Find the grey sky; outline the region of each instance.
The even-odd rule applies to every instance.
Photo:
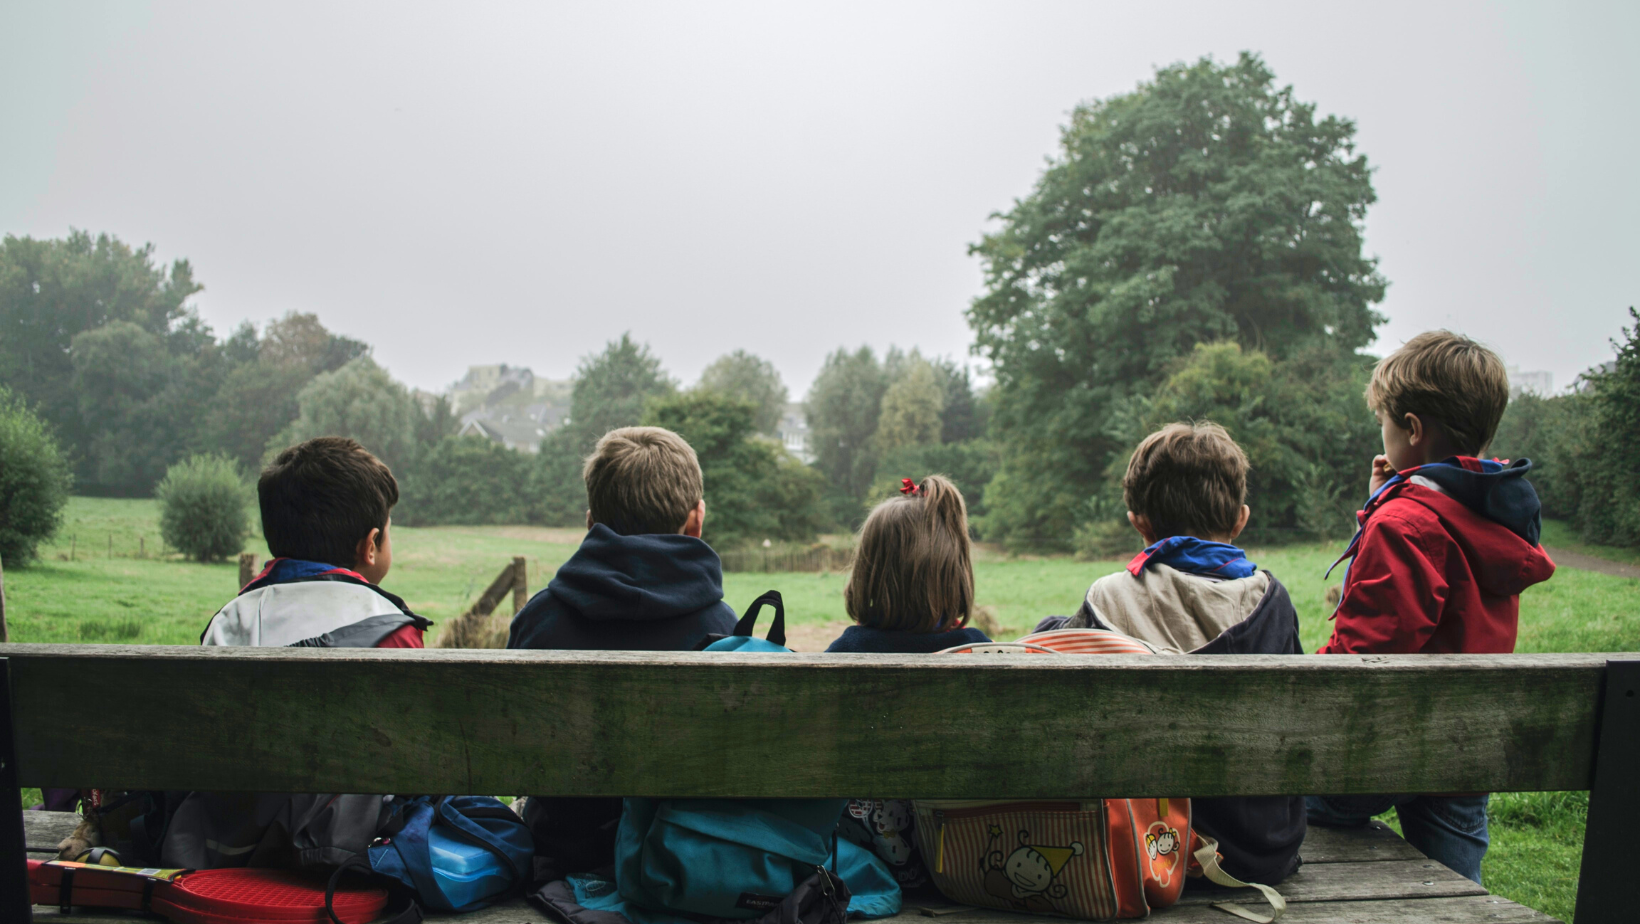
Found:
[[[473,363],[507,362],[566,377],[578,358],[629,328],[687,383],[717,354],[743,347],[773,360],[798,396],[835,346],[898,344],[961,357],[971,341],[961,312],[980,288],[979,264],[965,253],[995,211],[1028,192],[1074,103],[1130,90],[1159,64],[1255,49],[1302,98],[1357,121],[1380,200],[1368,217],[1368,247],[1391,282],[1379,348],[1436,325],[1482,337],[1523,368],[1552,370],[1558,386],[1602,359],[1640,294],[1639,72],[1633,66],[1640,4],[1304,3],[677,4],[71,4],[3,2],[0,19],[0,232],[57,237],[73,226],[155,243],[162,258],[189,257],[207,288],[196,303],[218,332],[294,310],[315,311],[332,328],[369,341],[394,375],[420,388],[443,388]]]

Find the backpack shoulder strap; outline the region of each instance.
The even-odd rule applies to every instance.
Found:
[[[761,595],[753,601],[735,627],[733,636],[753,637],[757,616],[764,605],[771,605],[776,612],[766,640],[777,645],[784,646],[786,638],[784,623],[783,598],[778,590],[770,590]]]

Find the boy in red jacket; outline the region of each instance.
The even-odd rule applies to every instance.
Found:
[[[1515,646],[1520,592],[1551,577],[1556,567],[1539,544],[1540,503],[1526,476],[1532,463],[1523,459],[1510,464],[1477,458],[1493,437],[1510,396],[1506,369],[1496,354],[1465,337],[1442,330],[1420,334],[1377,364],[1365,396],[1381,424],[1384,452],[1373,459],[1369,499],[1357,517],[1361,527],[1340,560],[1350,557],[1332,636],[1319,653],[1511,653]],[[1486,794],[1311,797],[1307,805],[1311,824],[1356,825],[1394,806],[1410,844],[1479,884],[1481,862],[1488,845]]]

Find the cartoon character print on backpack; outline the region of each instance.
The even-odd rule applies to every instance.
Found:
[[[1180,832],[1163,821],[1156,821],[1150,825],[1144,837],[1145,846],[1150,878],[1165,888],[1171,885],[1174,876],[1183,858]]]
[[[1066,886],[1057,880],[1069,861],[1084,854],[1083,845],[1077,841],[1065,846],[1032,845],[1030,831],[1018,831],[1018,847],[1005,856],[1001,848],[1001,828],[994,825],[989,828],[991,849],[981,861],[984,877],[984,891],[1019,910],[1037,913],[1061,913],[1053,904],[1054,900],[1063,899],[1068,893]]]
[[[901,887],[914,887],[926,881],[926,871],[916,853],[913,840],[913,815],[911,802],[904,800],[851,799],[845,815],[855,823],[846,827],[844,832],[851,840],[871,850],[889,866]]]

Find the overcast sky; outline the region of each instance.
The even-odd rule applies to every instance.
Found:
[[[444,388],[474,363],[509,362],[556,378],[625,329],[651,344],[674,375],[689,383],[714,356],[741,347],[773,360],[799,398],[828,352],[840,345],[917,346],[927,353],[965,356],[971,340],[962,312],[982,286],[978,262],[966,254],[994,213],[1029,191],[1074,104],[1127,91],[1167,63],[1255,50],[1300,97],[1355,121],[1380,199],[1368,215],[1367,248],[1391,283],[1377,350],[1431,327],[1447,326],[1486,340],[1522,369],[1553,371],[1557,387],[1608,356],[1629,304],[1640,304],[1640,67],[1640,3],[1312,3],[542,4],[47,3],[0,0],[0,232],[55,237],[74,227],[154,244],[161,258],[188,257],[206,288],[195,304],[219,333],[298,309],[369,343],[394,376],[425,389]]]

